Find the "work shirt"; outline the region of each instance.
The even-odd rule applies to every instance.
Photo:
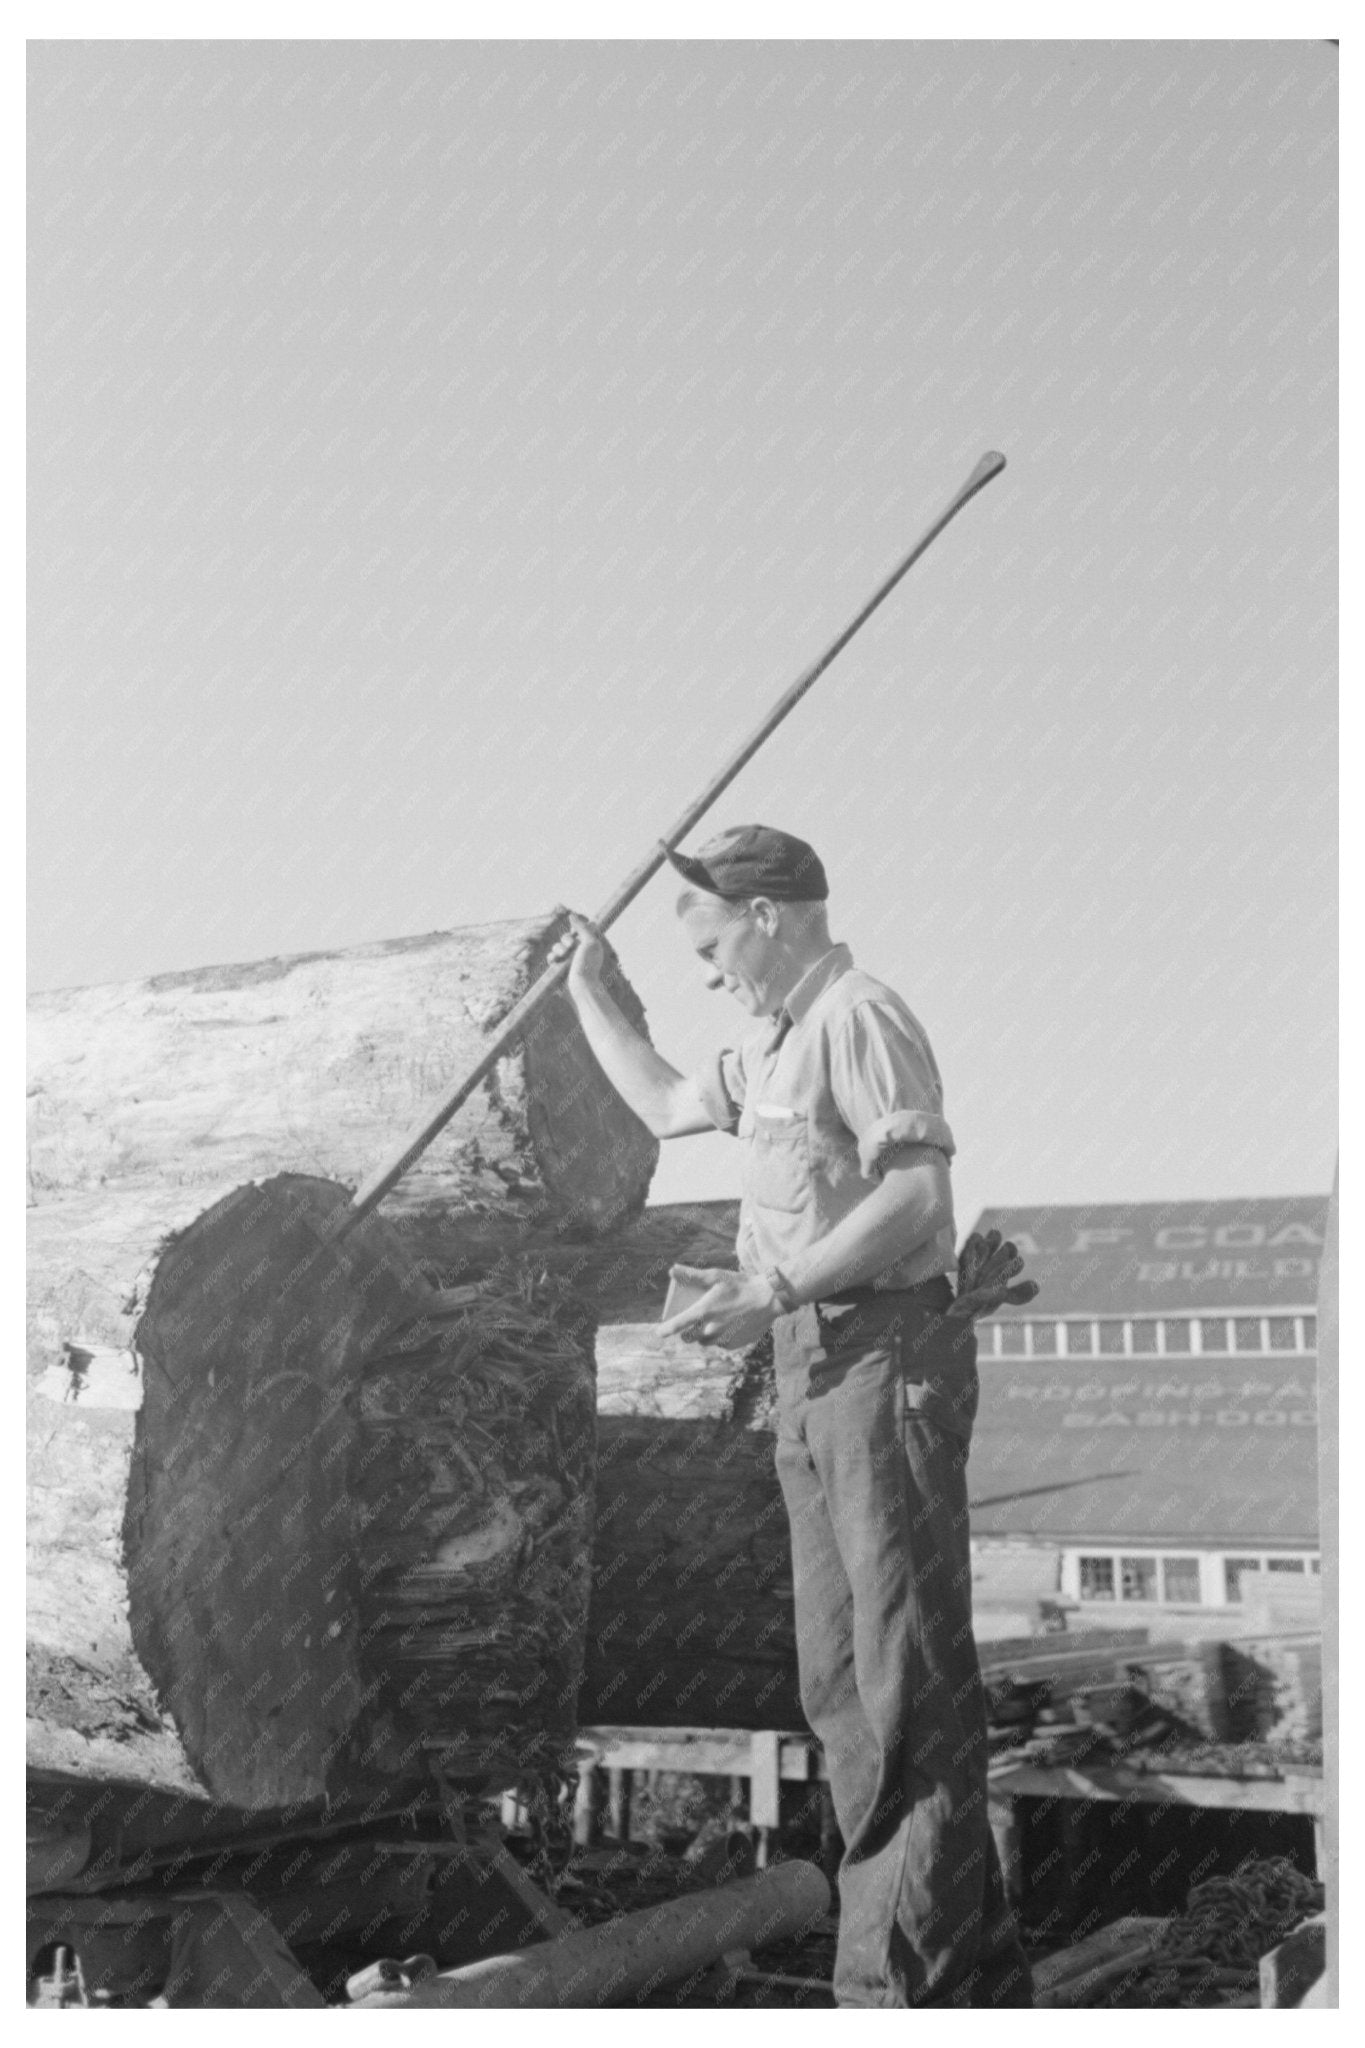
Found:
[[[876,1189],[884,1165],[897,1150],[911,1144],[934,1146],[951,1159],[955,1145],[943,1112],[942,1084],[927,1035],[904,1001],[886,985],[854,967],[849,947],[837,944],[806,972],[778,1012],[734,1047],[722,1051],[694,1077],[702,1101],[717,1128],[746,1142],[746,1156],[737,1248],[740,1268],[755,1275],[774,1263],[785,1272],[790,1260],[822,1239]],[[938,1233],[859,1288],[903,1288],[955,1270],[955,1230],[950,1216]]]

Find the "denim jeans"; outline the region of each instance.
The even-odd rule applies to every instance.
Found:
[[[841,1310],[817,1304],[780,1319],[773,1331],[778,1397],[777,1468],[791,1524],[797,1646],[803,1708],[823,1748],[845,1851],[839,1874],[841,1916],[834,1989],[840,2007],[1021,2006],[1032,2004],[1029,1972],[1007,1903],[987,1812],[985,1706],[972,1628],[966,1464],[977,1399],[976,1344],[970,1325],[949,1323],[939,1312],[952,1297],[945,1284],[868,1298]]]

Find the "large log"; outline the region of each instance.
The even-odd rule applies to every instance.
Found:
[[[132,1455],[106,1464],[125,1497],[120,1543],[80,1545],[69,1525],[62,1571],[79,1572],[102,1633],[83,1657],[43,1639],[29,1641],[31,1764],[205,1787],[219,1803],[251,1811],[298,1809],[341,1798],[396,1805],[436,1773],[503,1785],[571,1759],[588,1595],[594,1441],[592,1323],[579,1304],[527,1269],[519,1295],[485,1286],[437,1290],[379,1217],[337,1240],[328,1231],[347,1199],[335,1182],[283,1175],[231,1193],[164,1248],[136,1334],[141,1406],[116,1411]],[[123,1677],[122,1714],[110,1711],[110,1670]]]
[[[39,1345],[78,1335],[116,1345],[130,1334],[129,1297],[159,1242],[235,1186],[283,1172],[302,1172],[354,1186],[411,1123],[476,1061],[485,1036],[535,981],[566,921],[559,914],[320,953],[162,975],[137,983],[61,990],[32,997],[29,1006],[29,1169],[30,1319]],[[449,1260],[448,1219],[459,1213],[462,1239],[483,1219],[496,1245],[545,1229],[594,1238],[642,1210],[659,1146],[606,1083],[582,1036],[571,1002],[559,989],[534,1019],[522,1044],[497,1067],[389,1198],[382,1213],[407,1242]],[[613,965],[613,994],[639,1028],[645,1023],[639,1000]]]
[[[695,1892],[616,1918],[606,1925],[564,1932],[556,1938],[429,1976],[409,1989],[377,1990],[359,1998],[353,2009],[583,2009],[644,2004],[662,1989],[689,1979],[695,1983],[727,1953],[800,1938],[828,1911],[830,1888],[820,1869],[807,1862],[791,1861],[713,1889]]]
[[[486,1324],[471,1344],[467,1304],[431,1303],[432,1289],[498,1270],[493,1292],[524,1312],[530,1277],[517,1249],[546,1243],[572,1266],[586,1241],[641,1208],[657,1147],[604,1083],[565,998],[555,998],[379,1217],[335,1254],[350,1322],[300,1364],[285,1326],[271,1320],[299,1263],[317,1265],[320,1227],[385,1144],[474,1057],[479,1036],[534,980],[563,920],[545,919],[307,958],[165,977],[132,988],[65,991],[33,1002],[29,1396],[29,1760],[47,1770],[131,1780],[257,1808],[399,1786],[435,1750],[450,1769],[505,1768],[515,1750],[533,1767],[564,1747],[583,1632],[564,1547],[539,1541],[553,1523],[584,1564],[591,1479],[591,1316],[519,1340],[546,1365],[518,1388]],[[642,1023],[638,1000],[618,978],[618,1001]],[[482,1427],[482,1459],[455,1450]],[[450,1741],[428,1742],[442,1713]]]
[[[578,1711],[585,1726],[601,1723],[779,1728],[804,1726],[797,1683],[788,1523],[774,1467],[774,1399],[769,1345],[744,1354],[661,1337],[654,1325],[625,1323],[599,1327],[597,1512],[586,1664]]]

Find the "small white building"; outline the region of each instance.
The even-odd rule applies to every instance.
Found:
[[[1312,1608],[1319,1569],[1316,1467],[1316,1297],[1327,1201],[1327,1197],[987,1210],[975,1229],[997,1228],[1017,1245],[1041,1291],[1025,1313],[979,1324],[981,1404],[969,1466],[978,1636],[1023,1633],[1059,1608],[1074,1625],[1127,1625],[1156,1616],[1192,1632],[1215,1617],[1224,1623],[1282,1591],[1287,1605]]]

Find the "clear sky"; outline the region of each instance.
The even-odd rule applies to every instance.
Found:
[[[834,933],[908,998],[935,1043],[958,1144],[958,1206],[1326,1191],[1335,1152],[1336,51],[1323,43],[159,43],[30,44],[31,984],[49,988],[600,903],[778,693],[840,627],[989,446],[1010,466],[943,538],[700,828],[764,819],[810,837],[831,871]],[[727,998],[703,993],[657,880],[615,934],[662,1051],[687,1067],[744,1021]],[[733,1193],[738,1149],[720,1136],[667,1147],[653,1198]]]

